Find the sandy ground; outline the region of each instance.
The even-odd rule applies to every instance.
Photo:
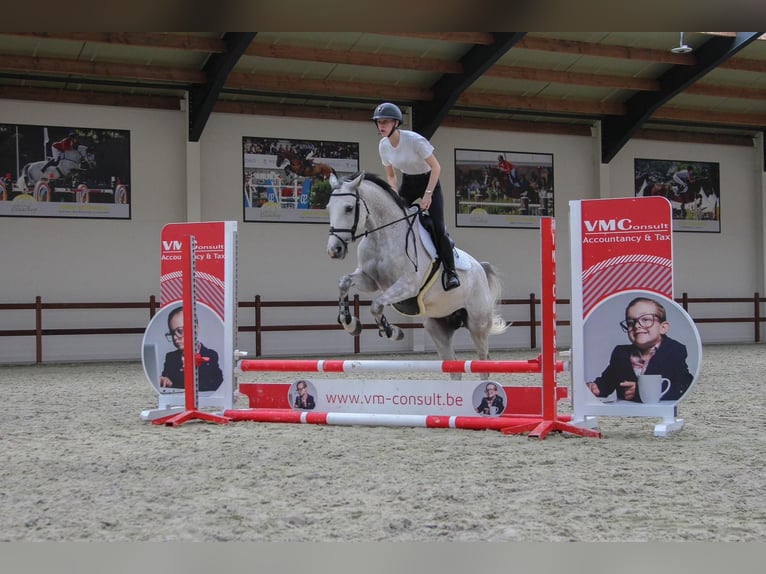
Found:
[[[656,419],[601,417],[601,440],[555,433],[542,440],[490,431],[408,428],[342,427],[242,422],[222,426],[196,422],[173,428],[141,423],[139,412],[156,406],[156,397],[139,363],[14,366],[0,367],[0,388],[6,404],[0,423],[0,541],[662,541],[766,541],[766,492],[763,385],[766,361],[763,345],[706,346],[698,384],[679,405],[679,416],[686,420],[685,429],[665,439],[652,436]],[[492,358],[529,359],[533,352],[496,353]]]

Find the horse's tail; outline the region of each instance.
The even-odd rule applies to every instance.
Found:
[[[502,292],[502,280],[492,264],[485,261],[480,263],[486,275],[491,295],[495,304],[500,299]],[[489,332],[491,334],[500,334],[505,332],[511,324],[503,319],[498,313],[493,312],[492,321],[492,325]]]

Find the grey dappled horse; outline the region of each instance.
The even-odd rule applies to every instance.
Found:
[[[344,259],[351,243],[359,239],[357,253],[358,267],[353,273],[340,277],[339,321],[346,331],[354,335],[360,335],[362,326],[349,310],[348,292],[354,286],[360,291],[378,294],[372,299],[371,310],[381,336],[395,340],[403,338],[403,330],[388,322],[383,313],[385,307],[417,298],[422,302],[413,314],[424,316],[423,326],[435,344],[440,360],[455,360],[452,338],[457,329],[464,326],[469,330],[479,359],[489,359],[488,336],[506,331],[508,324],[496,313],[495,304],[501,293],[501,282],[490,262],[479,262],[467,253],[461,252],[460,260],[467,260],[469,267],[464,270],[458,269],[461,287],[445,292],[439,279],[442,270],[437,270],[436,278],[428,289],[418,296],[430,270],[432,259],[424,247],[416,226],[418,208],[405,206],[395,191],[378,177],[361,172],[349,180],[339,181],[333,174],[329,180],[333,189],[327,208],[330,219],[330,229],[327,250],[332,259]],[[460,379],[460,374],[452,374],[452,379]]]
[[[26,164],[22,169],[21,174],[17,182],[19,189],[28,189],[33,188],[38,181],[44,176],[49,180],[53,180],[67,177],[74,172],[96,167],[95,155],[89,151],[87,146],[81,145],[75,150],[67,150],[61,157],[57,166],[50,165],[43,174],[42,168],[46,166],[47,161],[39,161]]]

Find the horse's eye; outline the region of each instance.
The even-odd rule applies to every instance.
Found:
[[[349,205],[345,207],[345,212],[348,214],[353,212],[353,207]]]

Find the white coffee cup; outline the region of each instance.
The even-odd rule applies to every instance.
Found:
[[[638,389],[642,403],[649,404],[655,404],[659,402],[662,397],[670,390],[671,384],[670,380],[659,375],[647,375],[646,374],[638,376]]]

